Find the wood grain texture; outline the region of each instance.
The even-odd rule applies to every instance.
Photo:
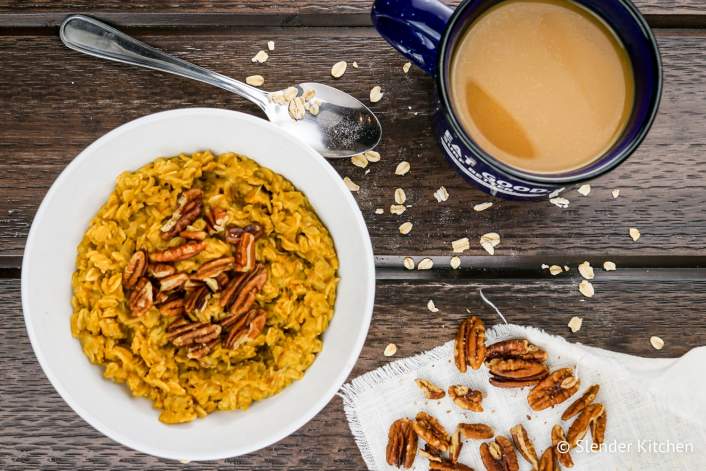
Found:
[[[706,341],[706,329],[701,308],[706,302],[706,279],[674,281],[621,281],[598,275],[595,299],[586,300],[576,292],[576,278],[541,280],[516,280],[509,282],[483,280],[429,283],[378,282],[374,319],[365,346],[351,377],[383,365],[389,360],[381,354],[388,342],[395,342],[399,348],[397,357],[409,356],[434,347],[452,338],[457,324],[465,315],[465,308],[469,307],[490,325],[496,322],[495,314],[480,301],[477,292],[479,288],[499,307],[511,322],[539,327],[573,341],[624,352],[649,356],[678,356]],[[118,445],[91,428],[70,409],[52,388],[36,361],[25,332],[20,303],[19,280],[0,280],[0,303],[3,322],[0,346],[0,396],[3,400],[0,416],[0,470],[46,469],[71,470],[118,468],[169,470],[174,468],[175,462],[153,458]],[[259,452],[238,458],[209,463],[192,463],[179,469],[256,469],[361,470],[364,465],[347,426],[339,397],[334,399],[318,416],[293,435]],[[578,334],[571,335],[565,324],[574,315],[584,316],[584,327]],[[656,353],[649,344],[650,335],[659,335],[666,341],[664,350]],[[426,308],[427,299],[434,299],[440,313],[432,314]]]
[[[658,30],[658,38],[664,60],[665,88],[660,113],[645,143],[624,166],[593,182],[593,192],[584,198],[573,189],[566,190],[572,206],[563,210],[549,204],[496,201],[494,207],[482,213],[472,212],[472,205],[490,199],[451,170],[437,146],[431,130],[433,81],[414,68],[405,76],[400,67],[405,61],[369,28],[268,28],[229,33],[167,35],[157,34],[138,35],[141,39],[202,65],[239,78],[262,72],[268,89],[282,88],[294,82],[315,80],[335,85],[367,102],[368,90],[380,84],[386,96],[373,107],[383,123],[382,162],[369,166],[369,174],[344,160],[331,161],[337,170],[362,185],[356,196],[367,222],[377,255],[421,254],[449,255],[451,241],[468,235],[472,242],[471,256],[485,256],[477,241],[481,234],[494,230],[502,236],[498,256],[539,256],[561,262],[561,257],[603,256],[614,257],[649,255],[695,256],[703,254],[703,241],[706,234],[706,151],[706,32],[695,30]],[[4,265],[18,263],[33,215],[52,181],[80,150],[111,129],[130,120],[153,112],[182,107],[205,106],[228,108],[259,114],[258,109],[236,96],[208,86],[162,74],[98,60],[65,49],[55,36],[0,36],[0,123],[0,189],[0,256],[15,257]],[[402,217],[387,213],[396,186],[405,189],[410,207]],[[350,68],[340,80],[334,80],[329,73],[331,65],[338,60],[358,61],[360,69]],[[249,60],[269,40],[275,40],[277,45],[268,62],[258,66]],[[394,176],[394,168],[400,160],[410,161],[413,170],[406,176]],[[432,194],[444,184],[452,197],[445,203],[437,203]],[[415,224],[409,236],[398,235],[398,224],[408,220]],[[643,237],[636,244],[627,235],[629,226],[640,228]],[[609,193],[617,187],[622,195],[615,201]],[[374,215],[375,208],[386,208],[386,214]]]

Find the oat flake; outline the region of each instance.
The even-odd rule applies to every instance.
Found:
[[[360,188],[360,186],[355,183],[348,177],[344,177],[343,181],[347,188],[352,192],[357,192]]]
[[[404,204],[406,200],[406,196],[405,191],[401,188],[396,188],[394,194],[394,198],[396,203],[400,205]]]
[[[555,276],[563,272],[562,267],[561,267],[557,265],[551,265],[553,266],[549,267],[549,271],[551,275]]]
[[[389,343],[385,348],[383,353],[385,357],[389,357],[395,355],[397,351],[397,346],[393,343]]]
[[[473,207],[474,211],[479,212],[481,212],[493,206],[493,202],[486,202],[478,204],[477,204]]]
[[[492,232],[484,234],[480,238],[480,244],[490,255],[494,255],[494,248],[500,244],[500,235],[496,233]]]
[[[405,257],[403,261],[403,266],[408,270],[412,270],[415,268],[415,264],[414,260],[410,257]]]
[[[584,279],[579,284],[579,289],[580,293],[586,297],[590,298],[594,296],[594,289],[592,284],[588,281]]]
[[[340,61],[333,65],[331,69],[331,75],[335,78],[340,78],[345,72],[347,67],[347,63],[344,61]]]
[[[379,162],[381,158],[380,154],[378,152],[371,150],[364,152],[365,157],[366,157],[369,162],[374,163]]]
[[[275,49],[275,42],[273,41],[268,41],[267,43],[267,47],[269,51],[274,51]]]
[[[406,74],[408,73],[411,67],[411,62],[406,62],[402,67],[403,72]]]
[[[260,50],[251,60],[252,62],[257,63],[263,63],[267,61],[269,57],[268,53],[264,50]]]
[[[605,261],[603,265],[604,270],[607,271],[615,271],[617,268],[615,263],[611,261]]]
[[[403,214],[406,210],[406,207],[403,205],[394,204],[390,206],[390,213],[394,215],[399,215]]]
[[[382,208],[376,208],[375,210],[375,214],[382,215],[380,214],[384,214],[384,209]]]
[[[578,188],[578,193],[584,196],[588,196],[590,194],[591,190],[591,186],[589,184],[585,184]]]
[[[370,91],[369,97],[371,103],[375,103],[379,102],[382,98],[384,94],[382,93],[381,88],[380,86],[374,86]]]
[[[358,69],[359,67],[358,63],[355,61],[353,61],[352,64],[353,68],[354,68]]]
[[[594,271],[589,262],[585,261],[579,265],[578,268],[579,273],[586,279],[589,280],[594,279]]]
[[[260,75],[252,75],[245,78],[246,83],[252,86],[258,87],[263,85],[264,83],[264,77]]]
[[[430,299],[427,304],[427,307],[430,312],[435,313],[439,312],[439,310],[435,305],[434,301]]]
[[[405,235],[409,234],[413,228],[413,224],[411,222],[407,221],[408,222],[405,222],[399,226],[399,230],[400,234]]]
[[[664,342],[663,339],[657,336],[651,336],[650,341],[651,345],[657,350],[661,350],[664,346]]]
[[[613,198],[616,199],[620,196],[620,189],[613,189],[611,193]]]
[[[452,244],[452,249],[454,253],[461,253],[465,251],[466,250],[470,249],[470,243],[469,238],[465,237],[460,239],[452,241],[451,246]]]
[[[421,260],[417,266],[418,271],[419,270],[428,270],[432,268],[433,266],[433,261],[429,258],[425,258]]]
[[[400,176],[403,175],[407,174],[410,170],[411,166],[408,161],[401,161],[397,166],[395,170],[395,174]]]
[[[351,157],[351,163],[356,166],[362,168],[366,168],[368,164],[368,161],[366,157],[362,154],[357,154]]]
[[[454,257],[451,257],[449,264],[452,269],[458,269],[460,266],[461,265],[461,261],[460,257],[456,256],[452,256]]]
[[[629,234],[633,241],[637,241],[641,236],[641,235],[640,231],[636,228],[630,228],[629,230]]]
[[[568,324],[568,326],[572,332],[572,333],[576,333],[577,332],[581,329],[583,320],[581,317],[573,316],[570,320]]]
[[[561,197],[554,197],[556,198],[552,198],[548,201],[556,206],[563,209],[568,207],[570,203],[568,199]]]
[[[444,186],[441,186],[435,193],[434,191],[434,196],[438,203],[439,202],[443,202],[447,201],[449,197],[449,193],[448,192]]]

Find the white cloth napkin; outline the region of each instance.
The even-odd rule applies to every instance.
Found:
[[[574,366],[582,383],[578,393],[560,406],[540,412],[532,411],[525,400],[529,389],[498,389],[489,385],[487,368],[464,374],[458,372],[453,361],[453,341],[417,356],[399,360],[363,375],[344,385],[340,393],[349,425],[369,470],[395,469],[387,465],[385,455],[388,427],[395,420],[402,417],[413,418],[420,409],[432,413],[451,433],[458,422],[485,423],[495,428],[497,434],[509,436],[509,429],[518,422],[524,425],[533,441],[539,455],[551,444],[550,433],[553,424],[560,423],[566,432],[571,421],[562,422],[559,415],[592,384],[601,384],[596,401],[604,404],[608,414],[604,449],[599,452],[590,452],[590,435],[571,453],[577,470],[675,470],[695,471],[706,470],[706,347],[695,348],[679,359],[647,359],[574,344],[534,328],[511,325],[499,325],[487,331],[487,343],[516,337],[525,338],[548,351],[550,369],[566,366]],[[475,413],[461,410],[447,397],[440,400],[425,400],[414,381],[417,377],[427,379],[445,389],[452,384],[464,384],[487,393],[483,403],[484,413]],[[466,440],[459,461],[478,470],[484,470],[479,454],[480,441]],[[427,459],[417,456],[413,469],[428,469]],[[522,471],[531,467],[518,455]]]

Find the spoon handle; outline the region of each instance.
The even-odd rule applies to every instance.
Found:
[[[102,22],[90,17],[82,15],[71,15],[64,20],[60,28],[60,37],[63,43],[69,48],[92,56],[165,72],[207,83],[239,95],[257,104],[261,109],[265,110],[268,103],[267,93],[241,82],[169,55],[135,39]]]

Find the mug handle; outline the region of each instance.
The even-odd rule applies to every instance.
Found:
[[[436,75],[438,51],[438,47],[447,24],[453,10],[437,0],[375,0],[371,14],[373,23],[378,32],[395,48],[428,74]]]

